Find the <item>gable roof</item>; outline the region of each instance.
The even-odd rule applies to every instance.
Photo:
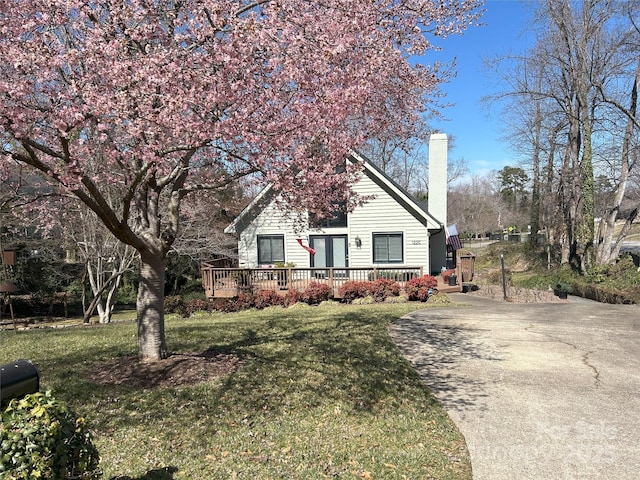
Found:
[[[429,213],[422,203],[416,200],[413,196],[400,186],[375,164],[362,154],[351,149],[350,155],[352,158],[363,163],[365,173],[373,181],[384,190],[418,220],[425,226],[438,230],[444,228],[444,224]]]
[[[431,215],[423,205],[404,189],[401,187],[375,164],[362,154],[354,150],[350,150],[348,160],[361,163],[363,167],[364,174],[393,198],[398,203],[421,223],[426,227],[435,230],[440,230],[444,228],[444,224]],[[274,187],[270,183],[245,207],[229,226],[224,229],[224,233],[237,233],[237,227],[244,221],[246,221],[249,214],[253,213],[250,218],[254,218],[259,212],[269,204],[275,195]]]

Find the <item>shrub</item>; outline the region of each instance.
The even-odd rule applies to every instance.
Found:
[[[184,308],[184,313],[181,315],[185,318],[189,318],[193,313],[200,311],[209,311],[211,308],[211,306],[207,300],[200,298],[192,298],[187,302],[185,303]]]
[[[403,295],[386,297],[384,301],[386,303],[405,303],[409,300],[406,294]]]
[[[182,297],[178,296],[166,296],[164,300],[164,305],[165,313],[174,313],[184,315],[185,311],[185,305]]]
[[[238,311],[247,310],[253,308],[255,305],[255,295],[252,293],[240,293],[235,299],[236,306]]]
[[[283,306],[288,307],[293,305],[301,301],[302,301],[302,292],[300,292],[296,290],[289,290],[285,296],[283,298]]]
[[[398,296],[400,292],[400,285],[396,282],[392,280],[384,278],[380,278],[370,283],[369,289],[369,294],[377,301],[384,301],[388,297],[394,296]]]
[[[84,421],[69,410],[64,402],[55,399],[50,392],[25,395],[22,399],[13,399],[2,412],[0,427],[0,478],[8,480],[29,479],[38,478],[56,480],[78,479],[89,480],[101,478],[98,453],[92,442],[91,435]]]
[[[302,294],[301,299],[304,302],[310,305],[318,305],[322,302],[330,299],[332,295],[332,292],[328,285],[326,284],[315,282],[311,282],[306,288]]]
[[[589,283],[603,283],[607,281],[609,274],[609,265],[596,265],[598,266],[591,267],[588,271],[585,276],[585,280]]]
[[[263,309],[272,306],[283,306],[284,302],[284,298],[276,292],[272,290],[259,290],[255,296],[255,307],[259,309]]]
[[[234,313],[240,311],[241,309],[235,298],[231,298],[227,299],[220,299],[214,303],[214,309],[220,312],[225,313]]]
[[[351,303],[354,299],[367,297],[369,294],[369,289],[372,282],[364,281],[346,281],[339,289],[339,293],[344,302]]]
[[[414,301],[418,300],[424,302],[429,298],[429,292],[434,290],[437,286],[437,280],[434,276],[426,275],[425,276],[412,279],[405,286],[405,291],[407,294],[409,300]]]
[[[640,269],[636,266],[634,258],[632,255],[627,253],[622,255],[619,260],[615,264],[611,266],[610,274],[612,278],[614,278],[619,288],[632,288],[637,287],[638,283],[640,283]]]
[[[256,301],[255,296],[251,293],[240,293],[236,298],[222,299],[217,299],[212,303],[210,308],[224,313],[233,313],[252,308],[255,306]]]

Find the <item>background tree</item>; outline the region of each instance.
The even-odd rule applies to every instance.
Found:
[[[110,233],[94,214],[83,204],[65,202],[66,208],[59,213],[62,229],[65,237],[69,238],[70,247],[78,256],[77,261],[83,264],[86,272],[83,278],[82,301],[84,316],[84,322],[88,323],[93,313],[97,310],[99,323],[110,323],[115,306],[116,296],[124,275],[134,269],[137,258],[137,252],[132,246],[122,243]],[[86,299],[86,283],[88,283],[92,294],[88,303]]]
[[[73,282],[79,279],[80,270],[66,259],[67,250],[65,242],[60,240],[60,235],[55,238],[48,238],[35,225],[37,216],[28,208],[49,194],[41,190],[41,178],[14,161],[7,160],[4,166],[8,174],[0,185],[0,249],[9,248],[16,250],[17,261],[15,265],[2,265],[2,278],[15,283],[21,292],[30,295],[30,309],[32,315],[53,315],[53,310],[57,301],[65,307],[65,317],[67,313],[66,294],[61,295]]]
[[[491,172],[483,176],[473,175],[469,181],[457,184],[450,188],[448,194],[448,219],[450,223],[456,223],[459,233],[480,237],[486,234],[502,230],[505,226],[518,224],[517,217],[506,202],[502,199],[496,185],[495,179],[497,176],[496,172]]]
[[[417,129],[417,136],[410,138],[392,138],[385,136],[369,139],[362,148],[363,153],[399,185],[418,199],[426,201],[428,194],[428,139],[432,131],[427,125],[420,125]],[[449,185],[454,183],[469,173],[468,164],[464,158],[449,157],[448,165],[447,178]],[[455,137],[449,136],[448,149],[449,155],[455,148]]]
[[[432,48],[429,37],[461,33],[473,19],[480,0],[440,2],[430,0],[362,2],[346,0],[309,1],[153,0],[75,2],[71,0],[26,1],[0,0],[0,127],[3,155],[41,172],[60,194],[76,197],[88,207],[116,238],[139,253],[138,346],[142,359],[157,360],[167,356],[163,306],[165,261],[179,233],[183,199],[201,190],[222,191],[238,179],[249,176],[272,183],[291,210],[328,215],[337,201],[344,200],[351,209],[359,201],[348,188],[358,173],[357,166],[341,175],[334,174],[348,150],[385,131],[409,138],[407,131],[427,108],[444,73],[438,66],[414,65],[407,60]]]
[[[417,135],[412,138],[403,138],[396,136],[383,135],[369,139],[362,148],[363,153],[400,186],[406,190],[414,193],[423,190],[427,177],[427,172],[428,165],[426,148],[430,131],[426,125],[422,124],[417,130]]]
[[[506,166],[497,172],[500,183],[500,194],[503,200],[514,210],[522,210],[528,205],[527,198],[527,192],[526,187],[530,179],[522,167],[516,167]]]
[[[511,89],[506,95],[515,118],[511,118],[511,125],[517,125],[515,131],[528,130],[529,134],[519,136],[531,161],[534,182],[532,201],[535,210],[532,215],[546,233],[550,250],[557,250],[560,263],[569,263],[583,272],[589,265],[606,263],[617,257],[616,247],[625,235],[624,229],[614,242],[615,223],[628,182],[629,170],[629,153],[633,151],[634,133],[629,119],[634,117],[629,105],[636,105],[632,94],[637,61],[637,49],[632,54],[637,35],[629,10],[638,2],[618,2],[606,0],[558,1],[549,0],[536,5],[536,44],[524,56],[506,57],[496,64],[511,81]],[[597,195],[595,178],[607,174],[618,195],[610,196],[605,209],[595,203],[606,198]],[[602,216],[597,233],[594,226],[597,210],[609,212]],[[536,202],[537,197],[544,198],[546,202]],[[628,216],[629,225],[634,219]]]
[[[640,12],[640,3],[636,0],[627,2],[622,9],[626,22],[618,34],[624,41],[619,45],[622,54],[617,63],[616,79],[629,78],[626,89],[613,89],[607,84],[601,81],[597,82],[595,86],[606,104],[612,106],[615,112],[622,116],[624,135],[622,139],[619,160],[613,162],[616,179],[611,199],[602,215],[598,226],[596,255],[599,264],[607,264],[618,258],[623,241],[631,230],[631,226],[637,217],[640,201],[634,201],[624,210],[623,205],[637,165],[639,144],[637,135],[640,128],[640,119],[637,112],[638,106],[638,90],[640,82],[640,60],[637,60],[640,49],[640,27],[636,21]],[[624,224],[616,237],[616,221],[619,217],[624,219]],[[628,22],[630,28],[625,28]]]

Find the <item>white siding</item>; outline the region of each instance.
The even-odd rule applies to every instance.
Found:
[[[403,265],[408,266],[423,266],[428,273],[429,261],[429,241],[427,228],[392,197],[368,177],[364,176],[354,188],[360,195],[376,197],[349,215],[348,222],[350,253],[350,266],[373,266],[373,233],[403,233],[403,242],[404,262],[400,264],[379,264],[383,266]],[[355,244],[355,237],[361,238],[362,246],[358,249]]]
[[[293,220],[284,215],[276,206],[274,201],[264,208],[260,213],[239,235],[238,246],[239,266],[249,268],[258,268],[258,250],[257,241],[258,235],[284,235],[285,261],[294,263],[300,267],[309,267],[309,253],[300,246],[297,241],[298,236],[294,230],[294,224]],[[303,237],[306,246],[306,237]]]
[[[347,228],[325,228],[321,230],[307,231],[301,234],[295,233],[294,222],[276,208],[274,201],[259,213],[239,235],[238,249],[240,267],[254,268],[258,266],[257,235],[285,235],[285,261],[294,263],[299,267],[310,267],[310,254],[299,245],[296,239],[302,237],[304,245],[308,245],[309,234],[348,235],[348,263],[350,267],[373,267],[373,233],[402,233],[404,262],[397,264],[382,264],[378,266],[424,266],[425,272],[429,272],[429,236],[427,227],[378,184],[364,174],[353,190],[361,195],[375,197],[348,215]],[[356,246],[356,237],[361,239],[361,247]]]

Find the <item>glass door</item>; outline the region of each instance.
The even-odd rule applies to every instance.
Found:
[[[311,266],[317,268],[327,267],[340,268],[344,268],[348,267],[348,260],[347,235],[319,235],[310,237],[310,246],[316,251],[315,255],[311,257]],[[346,276],[346,270],[341,271],[334,271],[334,276]],[[316,277],[327,276],[328,272],[316,271]]]

